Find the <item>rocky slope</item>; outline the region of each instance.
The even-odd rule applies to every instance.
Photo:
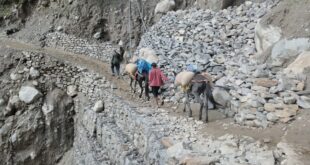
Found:
[[[133,0],[131,6],[131,32],[129,30],[129,1],[113,0],[80,1],[72,0],[26,0],[14,1],[2,0],[0,3],[3,9],[0,15],[0,27],[6,29],[10,35],[20,30],[22,31],[16,36],[24,40],[35,42],[44,39],[44,34],[57,29],[69,34],[79,37],[86,38],[95,38],[101,41],[109,41],[118,42],[122,40],[126,46],[129,46],[129,38],[131,33],[132,39],[132,47],[138,46],[142,34],[150,27],[159,20],[162,15],[171,10],[176,10],[192,8],[200,8],[204,9],[209,8],[216,10],[222,9],[234,5],[240,5],[245,0],[222,0],[218,1],[214,0],[164,0],[161,6],[158,4],[161,0]],[[169,7],[165,6],[170,3],[174,4]],[[260,0],[251,0],[254,1],[262,1]]]
[[[155,50],[160,60],[160,65],[163,65],[167,74],[172,75],[173,71],[178,72],[185,69],[188,64],[196,64],[202,71],[206,70],[213,76],[216,85],[230,87],[229,94],[223,89],[214,89],[215,100],[224,105],[230,105],[224,111],[230,116],[234,116],[237,123],[252,127],[268,127],[268,125],[278,122],[282,122],[286,123],[293,120],[300,108],[307,109],[309,99],[305,96],[299,96],[300,92],[305,89],[306,77],[295,72],[288,74],[291,71],[300,70],[301,72],[309,65],[305,64],[299,65],[301,60],[307,58],[305,54],[287,69],[283,69],[285,63],[289,63],[288,59],[296,58],[297,54],[310,49],[309,38],[301,38],[289,40],[285,38],[277,42],[273,47],[269,59],[263,63],[260,53],[265,51],[256,52],[256,47],[263,45],[266,50],[269,42],[258,38],[269,39],[277,33],[264,33],[267,28],[260,27],[261,23],[257,23],[270,9],[277,4],[277,1],[267,1],[263,3],[253,3],[249,1],[238,7],[233,7],[217,12],[206,10],[192,10],[172,12],[167,14],[142,37],[141,41],[136,53],[138,55],[141,48],[147,47]],[[170,88],[167,96],[171,102],[180,102],[182,94],[174,92],[174,88]],[[284,1],[278,5],[281,6],[288,2]]]
[[[72,98],[62,91],[64,87],[58,84],[60,88],[53,87],[53,80],[60,80],[68,74],[60,75],[58,70],[65,64],[45,58],[40,54],[28,52],[22,52],[4,48],[1,48],[1,74],[0,117],[0,142],[1,154],[0,158],[1,164],[54,164],[61,158],[64,153],[72,147],[74,136],[74,123],[73,119],[74,113]]]

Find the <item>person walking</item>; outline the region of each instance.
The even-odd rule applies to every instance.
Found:
[[[111,64],[112,76],[116,75],[115,74],[115,71],[118,77],[120,76],[120,65],[123,59],[123,56],[124,52],[122,46],[120,49],[120,53],[118,53],[118,52],[114,50],[114,54],[112,55]]]
[[[162,86],[163,86],[165,81],[168,81],[168,79],[157,66],[157,64],[155,63],[153,63],[151,64],[152,68],[149,74],[149,86],[150,86],[156,102],[157,107],[159,107],[159,99],[160,101],[159,95],[159,91],[161,87]],[[161,102],[161,105],[163,105],[163,99]]]

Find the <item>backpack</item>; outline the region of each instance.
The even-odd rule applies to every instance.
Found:
[[[149,72],[151,69],[152,68],[150,62],[149,64],[146,60],[142,59],[139,59],[137,62],[137,68],[139,73],[144,73],[142,72],[148,73],[149,73]]]

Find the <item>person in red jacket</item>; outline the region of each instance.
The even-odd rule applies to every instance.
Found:
[[[159,91],[160,87],[164,85],[164,81],[167,81],[168,79],[162,72],[158,67],[157,69],[157,64],[155,63],[153,63],[151,64],[152,68],[149,74],[149,86],[151,87],[153,95],[154,95],[157,106],[158,107],[159,107],[159,103],[158,105],[159,99]],[[163,101],[162,99],[162,103],[163,105]]]

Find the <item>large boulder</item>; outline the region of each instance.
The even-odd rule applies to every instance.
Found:
[[[45,116],[46,120],[46,123],[49,125],[52,121],[54,116],[57,115],[55,111],[59,111],[62,113],[63,113],[62,111],[67,110],[68,112],[70,111],[73,104],[73,102],[72,98],[68,96],[65,92],[57,88],[47,93],[44,103],[42,107],[42,111]]]
[[[95,112],[99,113],[103,111],[104,111],[104,102],[100,100],[101,101],[97,101],[94,106],[93,109]]]
[[[163,0],[161,1],[156,5],[155,10],[155,14],[160,14],[158,13],[164,14],[174,9],[175,7],[175,1],[173,0]]]
[[[306,96],[302,96],[298,98],[297,102],[298,106],[299,106],[305,109],[310,109],[310,98]]]
[[[284,68],[284,72],[288,74],[291,73],[296,74],[300,74],[304,72],[305,68],[310,67],[310,51],[306,51],[302,53],[298,55],[298,56],[293,63],[291,63],[285,70]]]
[[[302,52],[310,49],[310,40],[307,38],[295,38],[297,39],[286,40],[288,39],[283,39],[277,42],[273,47],[271,51],[271,58],[272,66],[283,66],[284,64],[288,64],[291,62]]]
[[[21,104],[21,102],[18,96],[16,95],[12,96],[11,96],[6,107],[4,112],[3,112],[5,116],[9,116],[14,115],[17,110],[18,112],[18,110],[21,106],[20,102]]]
[[[229,93],[224,89],[216,87],[213,92],[213,96],[215,101],[223,106],[228,106],[229,102],[230,104],[231,98],[231,97]]]
[[[270,25],[265,25],[260,21],[256,24],[255,31],[255,45],[258,53],[262,53],[275,43],[280,40],[281,36],[281,29],[278,27],[277,27]]]
[[[230,6],[234,5],[235,0],[197,0],[196,3],[197,1],[197,6],[200,8],[210,9],[216,11],[220,11],[218,10],[224,9]]]
[[[41,92],[39,91],[35,88],[31,86],[22,86],[19,92],[19,99],[24,102],[28,104],[32,103],[40,97],[42,96]]]

